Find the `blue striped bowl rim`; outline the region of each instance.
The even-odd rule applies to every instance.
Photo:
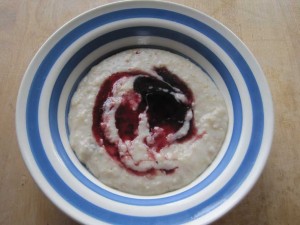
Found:
[[[51,49],[47,49],[46,54],[38,64],[30,65],[35,67],[36,71],[30,83],[27,73],[21,85],[17,106],[17,114],[25,114],[25,125],[23,129],[17,126],[18,137],[20,142],[21,136],[25,135],[28,140],[30,149],[23,149],[20,143],[23,156],[30,170],[32,166],[24,154],[31,154],[34,161],[40,173],[46,181],[64,201],[73,206],[85,214],[99,221],[116,224],[121,224],[126,220],[130,224],[178,224],[197,220],[221,205],[231,196],[239,192],[242,185],[249,178],[254,166],[258,164],[258,158],[263,150],[267,157],[268,149],[261,148],[263,141],[270,144],[272,135],[269,135],[269,140],[265,139],[266,124],[268,124],[268,130],[272,130],[272,117],[266,117],[262,91],[253,70],[237,48],[230,40],[213,27],[195,18],[188,16],[189,9],[179,6],[175,6],[187,11],[185,14],[169,10],[163,7],[159,8],[160,4],[167,6],[169,3],[153,3],[153,7],[148,8],[128,6],[124,3],[119,3],[121,8],[105,13],[100,13],[88,20],[78,23],[79,17],[72,22],[77,26],[64,34],[64,27],[60,30],[62,34],[58,33],[60,39],[55,41]],[[41,140],[38,116],[41,95],[45,81],[51,69],[63,52],[74,42],[95,29],[111,23],[132,18],[152,18],[172,21],[191,28],[204,35],[218,45],[234,63],[240,72],[250,94],[253,120],[251,138],[246,154],[241,164],[236,172],[220,190],[211,197],[195,206],[183,211],[162,216],[148,217],[136,215],[126,215],[110,211],[103,207],[97,206],[85,199],[69,187],[53,167],[48,158]],[[235,152],[240,139],[241,131],[243,124],[241,97],[232,76],[222,61],[210,49],[193,38],[173,30],[159,27],[143,26],[132,27],[114,30],[98,37],[79,49],[64,66],[60,73],[52,91],[49,108],[49,121],[52,138],[55,148],[67,167],[76,178],[90,189],[100,195],[117,202],[144,207],[163,205],[181,200],[191,196],[206,187],[218,177],[231,160]],[[111,192],[98,186],[85,177],[72,163],[63,147],[58,130],[58,105],[62,90],[69,76],[78,63],[95,49],[112,41],[137,35],[142,36],[153,36],[171,39],[180,42],[202,54],[217,70],[227,86],[233,106],[233,133],[227,151],[218,165],[210,175],[193,187],[183,192],[165,197],[144,199],[119,195]],[[26,84],[29,90],[26,99],[25,111],[21,109],[22,90]],[[86,71],[108,55],[104,55],[86,67]],[[271,98],[267,88],[264,94],[271,102]],[[76,219],[82,222],[82,218],[77,218],[74,214],[66,212]],[[51,198],[59,207],[66,211],[59,203]],[[85,73],[77,80],[76,85],[81,80]],[[97,13],[97,9],[87,13]],[[254,179],[248,189],[255,183]],[[258,178],[261,171],[256,172]],[[75,90],[75,85],[69,98]],[[42,187],[44,193],[48,191]],[[36,180],[35,173],[31,172]],[[26,134],[20,134],[21,130]]]

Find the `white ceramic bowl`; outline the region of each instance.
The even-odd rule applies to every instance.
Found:
[[[91,10],[77,17],[65,25],[50,37],[37,53],[28,68],[21,84],[17,103],[16,124],[18,139],[23,157],[34,179],[50,200],[66,213],[78,221],[85,224],[180,224],[184,223],[205,224],[212,222],[230,210],[247,194],[258,178],[266,162],[271,145],[273,129],[273,112],[271,95],[266,80],[260,67],[248,49],[232,32],[215,20],[200,12],[175,4],[156,1],[127,1],[111,4]],[[148,197],[131,195],[114,190],[104,185],[93,177],[77,160],[69,145],[67,121],[70,100],[79,82],[92,66],[111,54],[137,46],[165,49],[185,56],[204,69],[216,84],[225,97],[230,117],[227,136],[220,153],[210,167],[197,179],[189,185],[179,190],[162,195]]]

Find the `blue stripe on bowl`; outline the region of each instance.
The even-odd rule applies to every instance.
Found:
[[[242,122],[242,110],[239,93],[232,77],[227,69],[221,61],[207,47],[191,38],[178,32],[167,29],[152,27],[134,27],[121,29],[111,32],[97,38],[81,48],[66,64],[59,75],[52,92],[50,103],[49,120],[52,137],[57,150],[67,166],[74,176],[90,189],[110,199],[120,202],[128,204],[148,206],[153,205],[160,205],[181,200],[194,194],[197,193],[214,181],[227,166],[235,152],[240,137]],[[234,132],[231,139],[228,149],[222,160],[212,173],[205,179],[194,187],[179,194],[168,197],[143,200],[125,197],[110,192],[96,185],[84,176],[74,165],[68,156],[63,146],[59,133],[57,120],[59,99],[64,85],[70,74],[77,65],[89,54],[96,49],[110,42],[123,38],[134,36],[136,34],[148,36],[155,36],[172,39],[186,45],[200,53],[216,68],[221,75],[229,91],[234,107],[234,124],[233,128]],[[93,66],[95,65],[104,58],[111,54],[111,52],[97,60],[85,70],[81,77]]]
[[[28,98],[26,113],[26,117],[27,133],[32,153],[42,173],[55,190],[68,202],[83,212],[90,216],[103,221],[115,224],[122,224],[125,220],[129,224],[180,224],[200,217],[220,205],[236,191],[246,178],[251,170],[259,152],[264,128],[264,112],[260,92],[253,74],[251,70],[243,58],[230,42],[212,28],[194,19],[184,15],[166,10],[156,9],[128,9],[113,12],[99,16],[77,27],[58,42],[45,58],[39,67],[32,82]],[[78,195],[68,187],[55,171],[48,160],[41,142],[38,126],[38,107],[41,91],[49,71],[57,59],[68,46],[78,38],[84,34],[102,25],[112,22],[128,18],[141,18],[139,17],[157,18],[175,21],[192,28],[204,34],[219,45],[232,59],[241,72],[250,93],[253,110],[253,124],[251,141],[247,150],[247,154],[237,172],[231,179],[219,192],[209,199],[194,207],[182,212],[165,216],[153,217],[148,217],[128,216],[111,212],[96,206],[87,201]],[[216,62],[217,69],[223,64],[218,59],[208,60]]]

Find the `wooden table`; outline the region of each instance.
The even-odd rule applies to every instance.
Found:
[[[288,225],[300,224],[300,106],[300,1],[296,0],[217,0],[213,1],[199,0],[177,0],[174,1],[197,9],[219,20],[241,38],[254,54],[261,65],[268,80],[273,95],[275,115],[275,130],[273,146],[269,160],[263,173],[257,184],[243,201],[229,213],[214,224]],[[27,225],[50,225],[63,224],[68,225],[77,223],[57,209],[43,194],[34,182],[24,164],[17,143],[15,131],[15,107],[18,89],[24,73],[31,59],[42,44],[53,32],[70,19],[87,10],[112,1],[106,0],[65,0],[61,1],[51,0],[0,0],[0,105],[1,109],[0,124],[0,166],[0,224],[7,225],[23,224]]]

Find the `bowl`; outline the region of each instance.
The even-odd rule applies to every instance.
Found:
[[[249,191],[256,182],[264,167],[270,151],[273,131],[273,111],[272,100],[268,85],[261,68],[249,50],[231,31],[214,19],[196,10],[173,3],[157,1],[123,1],[96,8],[82,14],[66,24],[52,35],[39,50],[28,67],[20,87],[17,103],[16,118],[16,129],[22,156],[33,178],[41,189],[55,205],[71,217],[84,224],[181,224],[185,223],[204,224],[211,223],[232,209]],[[219,154],[207,170],[189,185],[176,191],[154,196],[140,196],[125,193],[109,188],[93,177],[78,160],[71,149],[68,139],[69,134],[67,120],[71,98],[81,80],[91,68],[105,58],[123,50],[137,47],[158,48],[177,53],[189,59],[202,68],[215,83],[225,98],[229,116],[229,124],[227,134]]]

